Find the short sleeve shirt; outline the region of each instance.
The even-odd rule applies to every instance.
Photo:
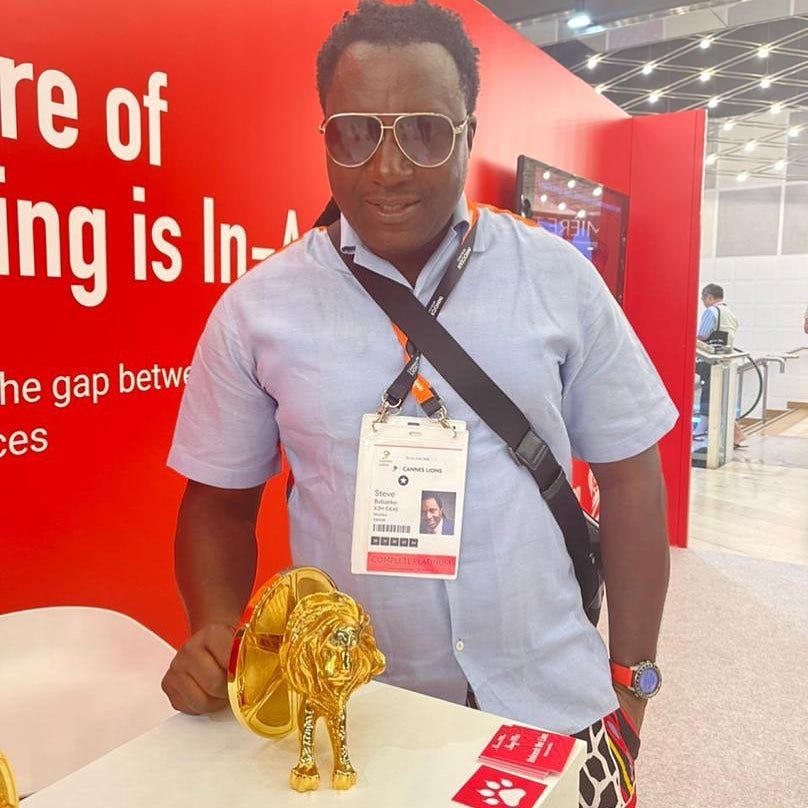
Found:
[[[582,610],[579,590],[561,533],[528,472],[514,463],[502,442],[423,358],[420,371],[444,400],[451,417],[467,421],[470,439],[462,544],[456,581],[353,575],[349,569],[360,417],[378,409],[381,395],[401,370],[405,361],[389,320],[348,271],[324,229],[314,231],[229,286],[216,306],[197,348],[168,464],[191,479],[220,488],[248,488],[262,483],[279,469],[279,440],[295,475],[289,504],[291,548],[294,564],[319,566],[368,609],[388,664],[384,681],[462,704],[470,683],[482,709],[561,732],[579,731],[616,708],[606,649]],[[674,424],[677,414],[652,364],[596,269],[569,243],[508,214],[481,206],[471,262],[439,315],[443,325],[522,410],[569,474],[572,456],[596,463],[632,457],[656,443]],[[413,293],[426,304],[468,225],[468,210],[462,198],[445,238],[421,272]],[[343,216],[341,249],[352,251],[357,263],[406,285],[395,267],[368,251]],[[411,396],[401,412],[419,414]]]

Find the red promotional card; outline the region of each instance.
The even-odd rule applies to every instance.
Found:
[[[472,808],[490,808],[503,806],[507,808],[532,808],[546,788],[543,784],[486,766],[481,766],[452,799],[453,801]]]
[[[481,760],[507,766],[528,774],[539,775],[562,772],[574,745],[574,738],[553,733],[514,725],[503,725],[497,732],[480,755]]]

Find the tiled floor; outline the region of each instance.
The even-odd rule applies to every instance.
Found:
[[[659,658],[665,681],[661,695],[649,708],[643,728],[643,750],[638,763],[640,804],[649,808],[676,808],[705,805],[726,808],[797,808],[805,805],[808,782],[805,759],[805,700],[793,695],[804,690],[804,671],[808,661],[808,502],[808,410],[805,415],[766,429],[771,434],[749,437],[733,461],[718,470],[692,469],[690,549],[671,552],[671,580],[659,645]]]
[[[806,416],[777,435],[754,436],[747,439],[747,448],[736,451],[733,462],[717,470],[692,469],[691,493],[690,545],[695,548],[722,550],[760,558],[808,565],[808,410]]]

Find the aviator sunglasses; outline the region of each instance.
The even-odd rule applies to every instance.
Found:
[[[320,125],[319,130],[324,135],[327,153],[332,161],[341,167],[356,168],[368,162],[377,151],[382,142],[385,130],[392,130],[396,142],[400,150],[412,163],[422,168],[436,168],[448,161],[454,150],[457,135],[461,134],[468,124],[468,116],[457,126],[446,114],[430,113],[382,113],[386,117],[394,117],[393,124],[383,124],[382,114],[340,113],[332,115]]]

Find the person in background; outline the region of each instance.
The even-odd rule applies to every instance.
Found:
[[[717,342],[729,348],[733,348],[739,320],[724,301],[724,289],[719,285],[711,282],[703,288],[701,298],[704,309],[699,323],[697,335],[699,340],[706,343]],[[711,363],[697,360],[696,371],[702,382],[702,386],[699,410],[700,419],[696,431],[696,436],[701,437],[706,434],[709,413],[710,379]],[[746,435],[735,421],[734,426],[734,448],[741,448]]]
[[[698,326],[698,338],[704,342],[709,342],[719,334],[726,334],[724,343],[729,349],[733,347],[738,324],[738,319],[725,302],[723,288],[717,284],[709,283],[702,289],[701,299],[705,308]],[[718,338],[724,340],[723,336]]]

